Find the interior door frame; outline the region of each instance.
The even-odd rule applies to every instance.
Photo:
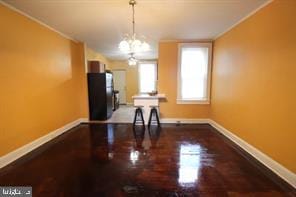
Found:
[[[112,72],[117,71],[124,71],[125,73],[125,103],[119,103],[122,105],[126,105],[127,103],[127,93],[126,82],[126,78],[127,74],[126,76],[127,70],[125,69],[112,69]],[[115,79],[114,75],[113,74],[113,79]]]

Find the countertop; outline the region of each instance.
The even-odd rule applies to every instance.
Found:
[[[136,99],[162,99],[166,98],[165,95],[166,94],[157,94],[153,96],[151,96],[148,94],[137,94],[139,95],[135,95],[131,98]]]

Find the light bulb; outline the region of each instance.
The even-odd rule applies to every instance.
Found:
[[[139,52],[141,49],[141,41],[136,39],[137,40],[133,40],[132,45],[132,51],[135,52]]]
[[[121,41],[119,45],[119,49],[123,52],[128,53],[130,50],[130,45],[129,44],[126,40],[122,40],[124,41]]]
[[[137,61],[135,57],[131,56],[132,57],[129,57],[128,61],[128,65],[131,66],[135,66],[137,63]]]

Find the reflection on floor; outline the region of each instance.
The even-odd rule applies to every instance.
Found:
[[[179,161],[180,163],[178,183],[184,186],[191,184],[193,184],[197,181],[198,175],[198,171],[200,167],[200,157],[202,149],[199,145],[183,144],[180,148]]]
[[[230,142],[226,140],[209,125],[185,125],[163,124],[161,128],[155,127],[147,128],[140,126],[133,127],[132,124],[82,124],[57,138],[0,171],[0,186],[33,186],[33,196],[172,196],[283,196],[287,195],[294,196],[293,190],[279,185],[278,179],[272,179],[263,172],[261,167],[241,152]]]

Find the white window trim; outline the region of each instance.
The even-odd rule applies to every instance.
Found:
[[[150,92],[141,92],[141,88],[140,83],[141,83],[140,74],[140,68],[139,70],[140,64],[155,64],[156,82],[155,80],[155,89],[157,92],[158,80],[158,62],[156,60],[150,61],[146,60],[148,61],[139,61],[138,64],[137,68],[138,70],[138,92],[141,94],[147,94]]]
[[[206,42],[208,43],[179,43],[178,46],[178,61],[177,80],[177,98],[176,103],[179,104],[210,104],[210,95],[211,89],[210,91],[211,84],[211,80],[212,60],[212,43],[210,42]],[[181,96],[181,78],[180,80],[181,72],[181,56],[182,48],[186,48],[187,46],[188,48],[195,47],[207,47],[208,49],[208,70],[207,87],[207,91],[206,100],[199,100],[193,99],[195,100],[189,99],[182,99]]]

